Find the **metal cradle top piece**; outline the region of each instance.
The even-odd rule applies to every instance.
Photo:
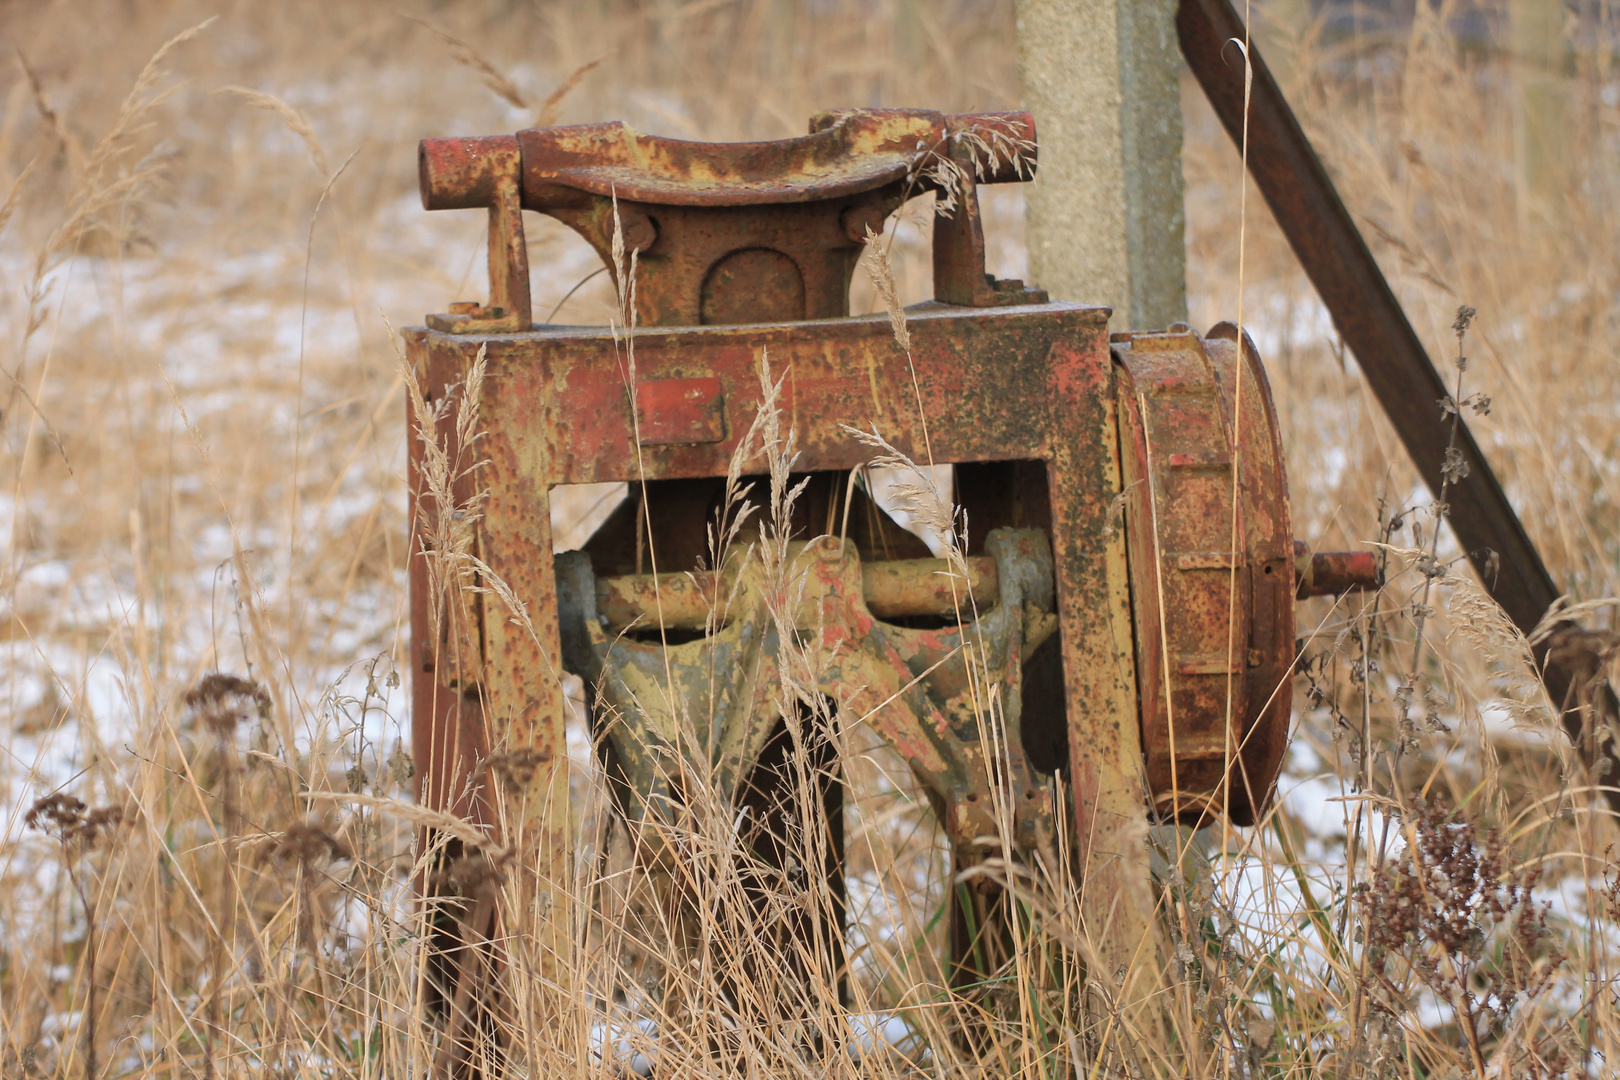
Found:
[[[461,332],[526,330],[531,314],[520,209],[547,213],[577,230],[615,271],[614,239],[637,256],[636,311],[640,325],[690,325],[831,318],[847,315],[850,280],[868,229],[880,232],[887,216],[909,197],[934,190],[965,201],[974,185],[1029,179],[1034,169],[1033,121],[1024,113],[950,115],[920,110],[846,111],[818,114],[805,137],[771,142],[720,144],[675,140],[640,134],[618,122],[526,131],[518,135],[424,140],[419,157],[421,191],[426,209],[489,208],[491,303],[430,320],[436,328]],[[969,228],[946,240],[940,300],[985,306],[1002,296],[981,279],[950,272],[966,266],[983,239]]]

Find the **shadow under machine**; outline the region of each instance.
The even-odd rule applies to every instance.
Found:
[[[1129,895],[1146,862],[1126,840],[1142,818],[1251,823],[1268,803],[1286,746],[1296,597],[1373,584],[1370,556],[1310,553],[1294,540],[1276,415],[1260,357],[1233,324],[1109,335],[1108,312],[987,275],[977,186],[1030,180],[1037,156],[1030,115],[875,110],[821,113],[801,139],[710,145],[651,137],[612,123],[423,142],[420,181],[426,208],[487,210],[491,295],[405,332],[409,358],[439,427],[412,434],[414,744],[424,802],[488,828],[535,871],[549,978],[567,980],[570,839],[563,672],[583,678],[619,810],[648,865],[681,858],[668,841],[695,777],[732,806],[753,858],[782,867],[806,841],[786,760],[791,745],[814,758],[820,871],[841,895],[842,834],[836,725],[862,724],[909,765],[948,837],[956,878],[994,854],[1027,860],[1059,843],[1092,888]],[[792,538],[775,579],[740,549],[712,550],[734,458],[766,402],[765,358],[782,428],[794,431]],[[534,325],[521,211],[557,217],[593,245],[630,299],[628,328]],[[951,207],[933,218],[933,300],[905,310],[906,351],[886,315],[849,316],[849,284],[866,242],[908,198],[932,194]],[[875,455],[850,429],[873,431],[914,462],[952,465],[960,558],[943,560],[891,520],[853,478]],[[1008,953],[1006,899],[992,874],[952,892],[945,971],[962,988],[990,978]],[[554,555],[549,500],[556,485],[627,481],[631,494],[579,551]],[[774,680],[783,639],[806,656],[820,721],[783,715]],[[489,971],[464,959],[446,963],[441,988],[455,1035]],[[451,946],[497,937],[495,905],[467,897],[441,931]],[[472,446],[456,414],[477,358],[485,365]],[[770,502],[762,458],[742,459],[738,483],[753,503]],[[840,956],[842,900],[816,929]],[[443,460],[477,462],[432,491],[428,476]],[[460,571],[442,548],[462,526]]]

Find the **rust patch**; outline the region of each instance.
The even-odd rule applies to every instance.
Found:
[[[1312,552],[1304,542],[1296,540],[1294,546],[1294,559],[1298,584],[1296,594],[1299,599],[1318,596],[1337,596],[1348,592],[1372,590],[1382,587],[1383,579],[1376,556],[1371,552]]]
[[[695,443],[711,443],[723,441],[726,434],[723,390],[719,379],[711,377],[641,381],[637,383],[638,429],[641,446]]]

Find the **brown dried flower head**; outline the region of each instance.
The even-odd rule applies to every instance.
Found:
[[[231,733],[241,723],[253,717],[268,719],[271,701],[269,693],[261,684],[249,679],[216,671],[205,676],[183,696],[183,704],[205,726],[221,735]]]
[[[65,793],[57,792],[42,797],[34,801],[23,822],[27,828],[49,832],[58,833],[67,828],[76,827],[81,821],[86,808],[84,802],[76,797]]]
[[[1476,308],[1466,305],[1460,305],[1457,310],[1456,317],[1452,326],[1452,331],[1460,337],[1466,333],[1477,314]]]
[[[1546,991],[1564,958],[1547,925],[1548,905],[1532,899],[1541,872],[1539,863],[1516,869],[1501,837],[1420,798],[1409,812],[1412,842],[1373,888],[1359,887],[1366,903],[1366,939],[1379,963],[1386,956],[1404,956],[1423,985],[1457,1004],[1463,1029],[1479,1039],[1505,1031],[1515,1006]]]
[[[324,860],[339,860],[350,856],[348,846],[318,823],[299,823],[291,826],[279,837],[271,848],[271,856],[280,862],[295,863],[307,867]]]
[[[42,797],[34,802],[24,819],[25,826],[55,836],[64,846],[83,851],[93,850],[113,834],[123,822],[122,808],[110,806],[89,810],[83,801],[67,793],[57,792]]]

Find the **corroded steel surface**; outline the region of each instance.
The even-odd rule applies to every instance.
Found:
[[[482,346],[487,349],[487,385],[500,388],[484,401],[486,439],[512,441],[530,469],[544,465],[544,483],[577,483],[723,476],[763,400],[756,363],[767,352],[774,375],[787,378],[779,398],[785,425],[796,429],[800,471],[845,470],[865,465],[872,453],[842,426],[877,428],[901,450],[925,460],[921,418],[927,417],[935,460],[965,462],[1046,458],[1060,439],[1045,414],[1054,407],[1055,380],[1067,379],[1082,362],[1097,363],[1090,338],[1106,311],[1066,303],[981,310],[924,304],[907,312],[918,376],[916,390],[884,316],[747,326],[642,328],[634,333],[637,382],[714,377],[722,384],[724,438],[712,441],[637,447],[636,428],[626,388],[625,334],[606,327],[542,327],[525,334],[480,337],[407,329],[409,347],[444,370],[446,383],[456,382]],[[1008,409],[1007,401],[1045,403],[1045,410]],[[1105,363],[1099,388],[1111,389]]]
[[[521,158],[517,139],[508,135],[448,141],[430,163],[428,154],[422,153],[419,168],[424,205],[428,209],[488,208],[488,271],[491,293],[487,306],[464,302],[452,304],[449,315],[428,315],[428,325],[470,333],[498,333],[527,329],[531,322],[531,299],[528,260],[522,222],[519,177]],[[439,183],[430,191],[428,184],[430,167]]]
[[[1312,552],[1303,541],[1295,540],[1294,556],[1297,585],[1296,597],[1300,599],[1319,596],[1337,596],[1349,592],[1379,589],[1384,583],[1377,558],[1373,552]]]
[[[1193,816],[1222,793],[1229,761],[1237,765],[1231,811],[1241,821],[1269,796],[1282,750],[1289,698],[1284,681],[1292,659],[1293,553],[1273,417],[1253,354],[1245,370],[1238,605],[1230,613],[1232,469],[1221,457],[1232,423],[1239,347],[1227,327],[1202,342],[1195,334],[1137,335],[1109,354],[1103,310],[1053,304],[979,310],[928,304],[909,315],[918,396],[883,317],[745,327],[648,328],[633,332],[639,380],[716,380],[723,439],[638,446],[621,340],[605,329],[553,328],[487,338],[420,330],[406,332],[411,355],[435,385],[452,386],[481,347],[486,350],[489,383],[501,389],[483,403],[481,448],[489,462],[480,485],[491,493],[479,531],[487,562],[505,580],[518,583],[534,630],[514,626],[488,595],[472,601],[483,636],[482,676],[492,750],[505,738],[550,750],[561,745],[560,651],[547,493],[557,483],[721,477],[762,400],[756,363],[766,353],[783,385],[780,407],[798,434],[799,467],[807,472],[857,468],[871,455],[841,424],[877,428],[903,451],[923,456],[920,416],[928,416],[935,459],[963,463],[1036,462],[1040,508],[1016,511],[1051,536],[1059,620],[1063,740],[1076,794],[1073,828],[1097,895],[1130,897],[1148,886],[1135,878],[1129,837],[1146,799],[1138,778],[1146,744],[1147,775],[1160,810]],[[1139,483],[1150,451],[1160,475],[1155,493],[1162,512],[1159,561],[1173,611],[1198,615],[1197,629],[1179,617],[1168,670],[1157,618],[1149,485]],[[463,696],[449,731],[485,724]],[[1232,725],[1227,727],[1228,644],[1234,648]],[[1124,529],[1112,507],[1120,491],[1128,491]],[[1014,496],[1012,488],[973,494],[975,500]],[[435,728],[433,737],[452,744],[469,739]],[[925,779],[952,774],[937,761]],[[1132,480],[1119,476],[1121,444]],[[447,776],[445,791],[467,787]]]
[[[908,198],[931,192],[948,193],[958,210],[936,226],[936,275],[942,301],[981,306],[1025,301],[1022,283],[986,284],[975,184],[1027,180],[1034,171],[1034,127],[1028,113],[948,114],[918,110],[843,110],[813,117],[810,134],[796,139],[738,144],[687,142],[640,134],[619,122],[524,131],[515,136],[429,139],[420,144],[419,175],[424,207],[431,209],[491,208],[491,275],[499,247],[509,252],[513,192],[523,208],[551,215],[579,232],[617,274],[612,254],[615,229],[636,261],[636,311],[641,325],[712,325],[841,317],[847,314],[850,280],[868,229],[881,233],[885,219]],[[528,310],[497,327],[484,307],[474,312],[435,316],[438,328],[468,333],[528,329]],[[488,305],[515,311],[509,292]]]
[[[872,453],[840,425],[876,427],[900,450],[925,460],[922,417],[937,461],[1031,464],[1040,480],[1031,488],[990,486],[977,494],[987,518],[1015,528],[1039,528],[1052,538],[1052,588],[1057,597],[1064,707],[1057,708],[1076,794],[1072,830],[1100,897],[1130,896],[1148,886],[1136,879],[1131,824],[1143,810],[1123,535],[1109,515],[1119,485],[1113,381],[1104,310],[1061,303],[978,310],[935,304],[912,310],[909,319],[916,387],[885,317],[741,327],[646,328],[632,332],[638,381],[718,379],[722,438],[716,441],[636,446],[634,400],[645,410],[648,401],[626,391],[625,334],[577,328],[485,337],[428,330],[406,331],[409,355],[429,386],[454,387],[482,347],[490,387],[480,407],[481,490],[490,492],[478,522],[479,554],[525,604],[526,622],[514,622],[499,598],[484,593],[465,599],[482,634],[473,663],[457,665],[458,712],[433,714],[435,690],[422,694],[425,744],[474,745],[494,756],[509,746],[531,749],[534,801],[560,791],[563,711],[556,571],[549,536],[549,490],[555,484],[613,480],[682,482],[723,475],[762,401],[757,363],[763,353],[782,384],[780,408],[797,435],[797,468],[812,473],[862,467]],[[991,798],[971,749],[924,733],[927,718],[952,714],[925,691],[908,714],[880,710],[871,721],[891,724],[891,741],[907,743],[929,787],[952,790],[959,838],[983,824],[973,812]],[[947,631],[885,630],[864,601],[864,578],[848,579],[853,557],[820,577],[820,595],[868,638],[893,642],[902,664],[938,650]],[[479,787],[475,759],[465,755],[439,781],[439,797]],[[1026,632],[1025,611],[980,609],[986,619],[1010,621],[997,648],[1008,657]],[[846,681],[873,685],[874,672],[901,670],[864,647]],[[1030,772],[1015,741],[996,767],[1011,779]],[[1098,916],[1099,930],[1151,905],[1143,892],[1141,904]],[[1050,787],[1040,775],[1026,790],[1043,806]],[[560,828],[567,815],[556,809],[552,825],[532,824],[535,836]],[[987,538],[973,540],[971,554],[996,557]],[[1013,588],[997,563],[996,591]]]
[[[1154,911],[1140,827],[1151,810],[1190,821],[1214,810],[1250,822],[1269,799],[1287,734],[1296,566],[1276,419],[1258,357],[1233,327],[1107,337],[1107,309],[1048,302],[1042,292],[986,276],[976,185],[1025,179],[1033,171],[1033,124],[1026,114],[952,116],[913,109],[823,113],[802,139],[731,146],[653,139],[615,123],[422,143],[419,174],[427,208],[489,210],[491,301],[459,305],[406,334],[409,357],[453,445],[449,407],[478,355],[488,365],[477,420],[476,468],[453,495],[472,526],[483,591],[434,584],[416,559],[412,580],[417,745],[427,748],[421,801],[487,825],[536,869],[552,917],[536,958],[554,986],[569,979],[564,671],[586,678],[624,809],[653,868],[680,857],[659,829],[683,798],[683,770],[702,769],[724,797],[749,810],[786,722],[772,680],[787,635],[811,658],[805,689],[832,703],[840,725],[865,724],[907,760],[941,815],[958,873],[983,859],[987,836],[1027,855],[1066,833],[1083,876],[1086,926],[1108,970],[1130,963]],[[585,235],[615,273],[615,239],[634,266],[635,328],[531,326],[520,210],[547,212]],[[918,463],[953,463],[967,526],[953,576],[915,538],[858,514],[851,535],[831,537],[839,490],[849,524],[855,471],[873,454],[845,425],[874,431]],[[717,570],[702,560],[725,478],[765,471],[744,440],[770,398],[791,430],[805,506],[782,566],[766,567],[744,539]],[[863,243],[905,199],[931,190],[953,205],[934,226],[935,301],[908,309],[909,355],[900,351],[887,317],[846,317],[850,277]],[[988,879],[952,894],[951,973],[956,986],[981,985],[1010,954],[1009,902]],[[558,484],[628,481],[636,493],[580,551],[553,557],[549,492]],[[420,488],[422,447],[412,446],[414,520],[440,510]],[[1072,819],[1054,820],[1055,772],[1066,773]],[[1323,563],[1323,582],[1355,579],[1353,558]],[[701,733],[677,733],[681,716],[705,718]],[[827,788],[821,810],[832,822],[841,796]]]
[[[1294,561],[1288,497],[1277,419],[1263,369],[1246,338],[1240,350],[1235,327],[1221,323],[1206,340],[1190,330],[1115,336],[1124,478],[1128,507],[1138,684],[1149,783],[1159,810],[1188,823],[1209,820],[1211,802],[1241,824],[1251,822],[1269,798],[1287,738],[1294,643]]]

